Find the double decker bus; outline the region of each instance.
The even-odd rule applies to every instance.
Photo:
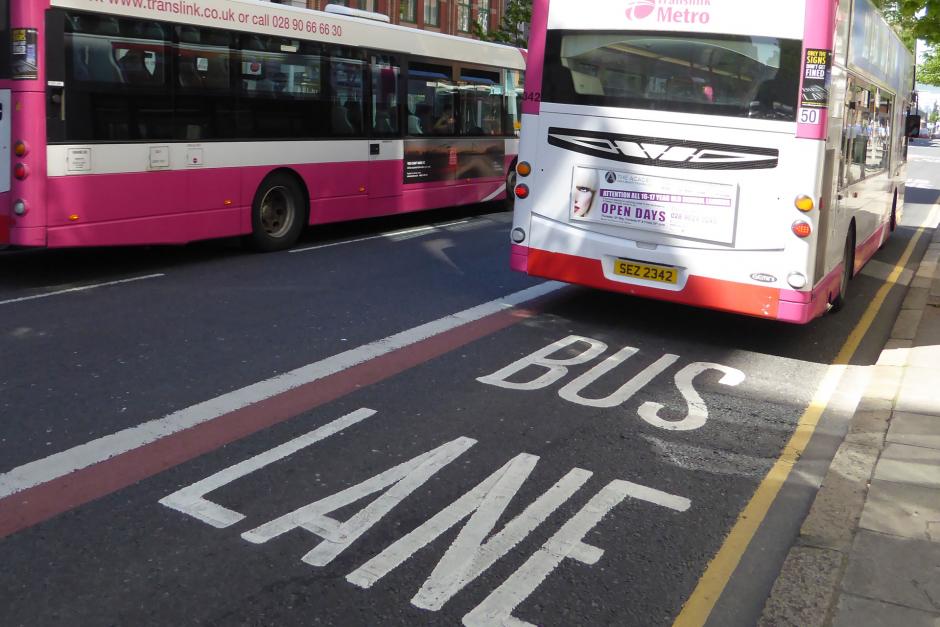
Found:
[[[806,323],[844,302],[850,280],[893,231],[903,209],[908,126],[913,86],[913,57],[869,0],[534,0],[511,254],[512,268],[533,275],[640,296],[789,322]]]
[[[0,46],[11,52],[0,57],[0,245],[54,247],[178,243],[217,237],[246,236],[262,251],[289,247],[308,225],[505,199],[514,173],[524,52],[514,48],[391,25],[386,17],[334,6],[320,12],[252,0],[0,0]]]

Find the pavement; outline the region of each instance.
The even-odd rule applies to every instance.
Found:
[[[909,289],[900,314],[841,445],[769,597],[758,625],[764,627],[789,625],[831,627],[940,627],[940,228],[936,231]]]

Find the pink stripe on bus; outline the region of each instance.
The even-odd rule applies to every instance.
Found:
[[[539,115],[540,106],[543,83],[543,74],[549,10],[549,0],[533,0],[532,18],[530,32],[525,87],[525,96],[522,107],[523,114]]]
[[[798,98],[802,101],[803,71],[807,50],[814,49],[829,51],[830,55],[833,49],[836,12],[839,0],[806,0],[806,5],[803,48],[803,54],[800,65],[801,71],[801,90]],[[798,121],[797,130],[797,137],[809,139],[825,139],[828,135],[828,110],[822,108],[818,124],[805,124]]]
[[[251,230],[251,206],[258,187],[267,175],[282,167],[261,166],[257,167],[182,170],[100,175],[84,175],[48,178],[48,246],[132,245],[150,243],[184,243],[197,240],[248,234]],[[282,168],[295,172],[305,183],[310,197],[310,224],[320,224],[471,204],[505,198],[504,178],[466,179],[404,185],[403,180],[404,163],[396,161],[289,165]],[[26,245],[17,239],[20,229],[13,228],[14,243]],[[109,194],[99,193],[104,186]]]

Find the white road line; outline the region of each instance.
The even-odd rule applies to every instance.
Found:
[[[482,200],[481,202],[488,202],[493,200],[502,193],[504,192],[504,186],[501,184],[497,189]]]
[[[459,221],[437,225],[432,225],[403,230],[389,232],[367,237],[347,240],[309,247],[289,250],[289,253],[300,253],[313,251],[322,249],[380,239],[391,239],[402,236],[430,232],[435,232],[441,229],[470,222],[472,220],[463,220]]]
[[[60,290],[52,292],[0,301],[0,305],[4,305],[45,298],[70,293],[86,291],[99,288],[163,277],[166,275],[161,273],[132,278],[125,279],[85,286]]]
[[[565,286],[561,283],[547,282],[344,352],[186,408],[173,413],[20,466],[0,475],[0,498],[34,487],[185,430],[298,387],[327,377],[397,350],[554,292]]]

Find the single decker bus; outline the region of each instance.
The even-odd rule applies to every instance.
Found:
[[[806,323],[844,302],[850,279],[888,238],[903,210],[908,127],[913,88],[913,57],[870,0],[534,0],[523,115],[511,256],[512,268],[537,276],[640,296],[795,323]]]
[[[0,190],[0,246],[55,247],[179,243],[216,237],[247,236],[262,251],[289,247],[308,225],[505,199],[517,151],[524,50],[388,24],[388,17],[332,5],[322,12],[251,0],[0,0]]]

